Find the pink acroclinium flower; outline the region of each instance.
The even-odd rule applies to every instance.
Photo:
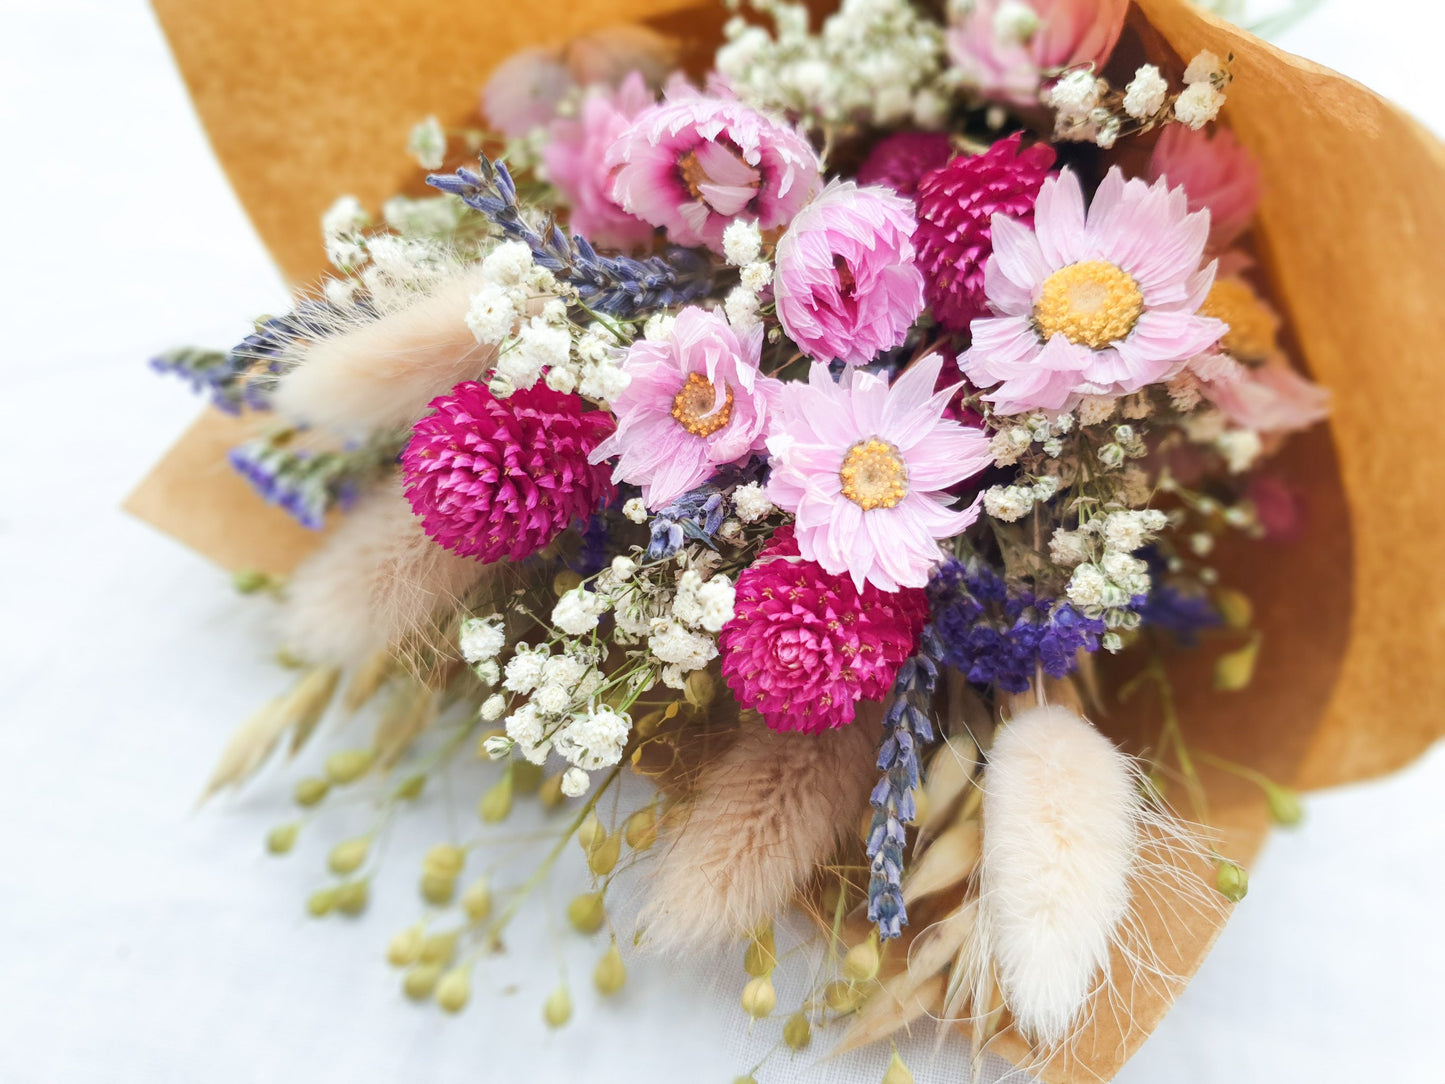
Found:
[[[654,97],[641,73],[635,71],[626,76],[615,90],[595,85],[584,98],[577,117],[558,118],[550,124],[543,158],[548,177],[570,205],[569,229],[602,248],[632,249],[648,243],[654,232],[652,225],[626,212],[611,197],[612,174],[605,164],[606,153],[635,116],[654,103]]]
[[[763,231],[785,226],[821,186],[817,155],[802,133],[731,98],[697,95],[675,96],[642,112],[611,146],[605,168],[616,171],[612,195],[626,211],[667,230],[670,240],[683,245],[704,244],[720,252],[722,232],[738,216],[754,220]]]
[[[1192,211],[1207,210],[1210,214],[1210,249],[1219,252],[1230,245],[1248,228],[1258,206],[1261,187],[1259,167],[1253,155],[1226,129],[1218,129],[1212,134],[1180,124],[1166,126],[1157,143],[1148,166],[1149,181],[1166,180],[1169,185],[1183,185]]]
[[[612,478],[641,486],[645,504],[654,511],[710,477],[720,467],[764,450],[764,438],[779,383],[758,371],[763,334],[761,323],[739,334],[720,314],[692,307],[681,310],[666,341],[641,339],[631,346],[624,366],[631,382],[610,404],[617,418],[617,430],[590,454],[593,464],[617,456]]]
[[[518,51],[496,68],[483,89],[482,110],[489,123],[504,134],[514,138],[525,136],[534,129],[547,125],[556,115],[558,106],[574,87],[573,78],[559,50],[539,47]]]
[[[1117,166],[1108,172],[1087,212],[1078,178],[1068,169],[1044,182],[1034,209],[1033,230],[1001,214],[992,221],[993,252],[985,268],[985,290],[995,316],[977,319],[971,324],[972,345],[958,362],[965,375],[978,387],[994,387],[986,397],[1001,415],[1071,409],[1084,395],[1123,395],[1174,376],[1192,358],[1208,350],[1226,330],[1225,323],[1198,313],[1214,279],[1215,264],[1200,267],[1209,227],[1208,212],[1189,212],[1184,189],[1124,179]]]
[[[779,416],[767,441],[772,468],[767,490],[770,501],[794,515],[799,552],[832,574],[848,574],[860,591],[866,582],[887,591],[924,586],[941,555],[937,540],[957,536],[977,518],[977,508],[952,509],[948,490],[991,464],[987,435],[943,416],[955,388],[935,390],[943,359],[930,354],[914,363],[889,386],[885,378],[851,369],[838,384],[824,364],[814,362],[808,382],[783,384],[779,400]]]
[[[923,278],[914,262],[913,232],[917,228],[911,203],[886,188],[860,187],[850,182],[834,182],[815,200],[798,213],[777,246],[774,291],[778,316],[784,330],[809,356],[825,362],[837,358],[848,364],[866,364],[882,352],[900,345],[923,308]]]
[[[1129,4],[1126,0],[991,0],[976,0],[949,28],[946,39],[950,57],[965,84],[976,87],[985,96],[1026,106],[1037,104],[1041,82],[1062,69],[1087,64],[1102,67],[1117,42]]]

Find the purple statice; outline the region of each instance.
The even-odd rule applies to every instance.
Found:
[[[307,529],[321,530],[327,513],[334,508],[347,509],[363,489],[396,461],[400,448],[400,439],[376,440],[338,452],[327,451],[317,452],[291,446],[296,432],[287,430],[256,438],[232,449],[227,460],[268,503],[276,504]]]
[[[977,558],[964,562],[952,558],[937,569],[928,586],[933,628],[942,648],[938,660],[959,670],[974,684],[991,685],[1008,692],[1025,692],[1039,670],[1058,679],[1075,671],[1078,651],[1095,652],[1106,627],[1103,620],[1086,617],[1066,601],[1039,597],[1027,590],[1010,587],[993,569]]]
[[[921,779],[920,747],[935,740],[929,713],[938,678],[937,659],[942,646],[929,627],[924,629],[918,654],[904,662],[897,673],[884,716],[884,735],[880,744],[877,763],[883,774],[869,798],[874,811],[867,842],[869,860],[868,918],[876,924],[882,939],[897,938],[908,921],[902,889],[906,825],[917,817],[915,794]]]
[[[528,222],[519,205],[515,185],[505,164],[480,156],[477,170],[461,168],[453,175],[428,175],[427,182],[435,188],[456,195],[468,206],[486,216],[506,236],[529,245],[537,264],[576,286],[581,303],[595,311],[628,320],[646,312],[675,307],[707,295],[712,289],[711,262],[696,250],[672,246],[662,255],[646,259],[600,255],[585,238],[569,235],[549,218],[539,228]]]
[[[1142,625],[1167,631],[1183,646],[1192,647],[1197,643],[1200,631],[1220,626],[1223,620],[1207,596],[1186,592],[1172,585],[1162,584],[1154,588],[1149,595],[1135,601]]]
[[[650,540],[645,555],[647,561],[664,560],[674,556],[689,539],[713,546],[712,538],[721,526],[726,513],[726,505],[722,491],[716,485],[706,484],[683,494],[657,512],[649,522]]]

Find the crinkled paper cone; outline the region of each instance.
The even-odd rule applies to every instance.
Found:
[[[1277,465],[1308,494],[1309,536],[1295,546],[1243,543],[1222,546],[1218,562],[1225,580],[1250,594],[1264,638],[1256,680],[1243,694],[1211,693],[1208,651],[1178,660],[1178,703],[1192,745],[1309,788],[1365,778],[1402,766],[1441,733],[1445,710],[1445,603],[1438,564],[1445,531],[1445,459],[1437,450],[1440,404],[1445,401],[1445,341],[1436,331],[1437,294],[1445,280],[1445,152],[1418,124],[1365,88],[1333,72],[1280,51],[1178,0],[1137,0],[1142,16],[1181,58],[1205,48],[1235,57],[1226,120],[1261,161],[1266,187],[1256,239],[1311,375],[1335,392],[1331,423],[1289,442]],[[417,169],[401,150],[409,125],[429,113],[458,123],[471,114],[485,72],[519,46],[561,39],[607,23],[648,18],[701,44],[717,31],[720,9],[683,10],[697,0],[580,0],[546,9],[489,3],[442,5],[430,0],[252,0],[244,4],[156,0],[156,6],[210,138],[252,220],[289,278],[304,283],[322,268],[317,216],[338,193],[353,192],[371,207],[415,182]],[[239,423],[208,412],[132,495],[128,508],[224,565],[287,570],[316,540],[258,501],[222,463]],[[1169,999],[1139,994],[1130,1027],[1103,1013],[1066,1058],[1041,1069],[1049,1082],[1109,1079],[1163,1017]],[[1268,824],[1260,790],[1217,772],[1207,777],[1212,822],[1226,833],[1225,852],[1243,860],[1253,855]],[[1206,925],[1154,937],[1166,963],[1181,976],[1193,975],[1219,930]],[[1100,720],[1119,739],[1152,737],[1158,725],[1141,703],[1139,716]],[[1022,1059],[1023,1043],[1005,1034],[1002,1052]]]

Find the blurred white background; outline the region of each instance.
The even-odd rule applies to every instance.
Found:
[[[403,868],[361,920],[307,921],[301,902],[320,880],[327,839],[309,839],[285,862],[263,856],[262,833],[292,813],[275,776],[242,797],[193,812],[194,798],[230,729],[285,680],[268,657],[264,604],[236,598],[213,567],[119,511],[119,502],[198,409],[180,384],[151,376],[144,362],[173,343],[230,344],[246,333],[250,316],[286,306],[284,289],[213,160],[149,8],[137,0],[0,0],[0,133],[4,144],[0,300],[5,317],[0,404],[0,824],[0,1081],[11,1084],[74,1082],[427,1081],[728,1081],[751,1066],[735,1005],[739,971],[729,958],[716,992],[689,992],[671,964],[638,960],[620,1003],[598,1005],[586,979],[600,947],[557,933],[579,1007],[572,1026],[556,1034],[542,1027],[539,1006],[559,975],[541,919],[515,936],[516,953],[482,967],[472,1006],[457,1020],[406,1003],[380,953],[390,933],[411,921],[417,907]],[[1125,1084],[1273,1084],[1444,1080],[1436,1041],[1445,1010],[1445,945],[1438,918],[1445,887],[1445,749],[1393,779],[1309,797],[1304,827],[1275,835],[1253,869],[1251,891],[1182,1001],[1118,1079]],[[1419,0],[1333,0],[1279,40],[1290,49],[1344,71],[1409,107],[1438,132],[1445,132],[1435,12]],[[765,1080],[878,1080],[883,1056],[844,1067],[809,1056],[769,1063]]]

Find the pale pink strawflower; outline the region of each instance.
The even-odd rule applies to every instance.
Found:
[[[762,451],[771,408],[778,382],[758,372],[764,327],[759,323],[738,333],[720,314],[691,307],[681,310],[666,340],[638,339],[630,349],[623,367],[631,382],[610,402],[617,419],[617,431],[590,454],[593,464],[617,456],[613,479],[641,486],[645,505],[655,510],[707,479],[720,467]]]
[[[982,431],[943,417],[955,388],[935,389],[943,360],[935,354],[915,362],[889,386],[885,379],[853,368],[835,383],[826,365],[813,363],[808,383],[785,383],[780,392],[778,417],[767,440],[772,469],[766,493],[775,505],[793,514],[800,555],[836,575],[848,574],[860,591],[866,582],[886,591],[923,586],[942,556],[937,540],[957,536],[977,518],[977,508],[952,509],[949,489],[990,465],[989,439]]]
[[[560,104],[575,84],[559,50],[535,47],[516,52],[494,70],[482,92],[482,111],[489,123],[505,135],[518,138],[553,121]]]
[[[838,359],[849,364],[865,364],[884,351],[902,344],[923,307],[923,277],[914,263],[915,250],[911,239],[916,227],[911,203],[886,188],[861,188],[850,182],[834,182],[799,213],[777,245],[774,290],[779,320],[787,334],[812,358],[823,361]]]
[[[606,152],[628,126],[632,118],[655,102],[642,74],[635,71],[626,76],[615,90],[600,85],[590,89],[582,103],[577,117],[559,118],[550,123],[543,159],[549,178],[570,206],[569,228],[600,247],[627,249],[645,245],[655,233],[651,225],[623,210],[611,197],[612,173],[605,164]]]
[[[673,97],[640,113],[607,153],[606,168],[616,170],[612,195],[626,211],[667,230],[670,240],[683,245],[704,244],[720,252],[723,229],[738,216],[754,220],[763,231],[785,226],[821,186],[817,155],[802,133],[731,98],[692,95]]]
[[[985,396],[1001,415],[1070,409],[1086,395],[1125,395],[1176,375],[1190,359],[1207,351],[1227,329],[1223,323],[1198,312],[1214,280],[1215,264],[1201,265],[1210,222],[1207,212],[1189,212],[1184,189],[1129,180],[1115,167],[1108,172],[1088,209],[1077,177],[1068,168],[1044,182],[1035,205],[1033,230],[1001,214],[992,221],[993,253],[984,269],[987,299],[996,316],[975,319],[971,326],[972,344],[958,364],[974,385],[994,389]]]
[[[1218,129],[1212,134],[1180,124],[1166,126],[1158,141],[1148,164],[1148,176],[1151,181],[1166,179],[1171,186],[1182,185],[1188,195],[1190,210],[1208,210],[1210,214],[1210,248],[1217,252],[1229,246],[1249,227],[1258,205],[1262,185],[1257,160],[1227,129]]]
[[[984,96],[1023,105],[1037,105],[1041,83],[1062,69],[1089,64],[1099,67],[1106,61],[1119,37],[1128,7],[1128,0],[984,0],[977,0],[953,22],[946,35],[949,56],[965,84],[977,88]]]

